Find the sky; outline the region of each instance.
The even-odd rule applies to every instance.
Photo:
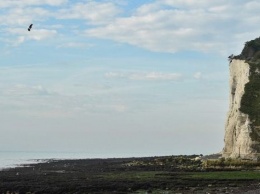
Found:
[[[259,37],[260,31],[259,25],[260,19],[259,14],[260,2],[255,0],[143,0],[2,0],[0,6],[0,151],[43,151],[66,152],[84,152],[93,155],[117,157],[189,154],[208,154],[220,152],[224,145],[224,134],[226,118],[229,105],[229,67],[227,57],[232,54],[240,54],[245,42]],[[30,32],[26,30],[32,22],[33,26]]]

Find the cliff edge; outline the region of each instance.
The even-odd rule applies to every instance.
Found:
[[[222,152],[223,157],[250,159],[259,159],[260,155],[260,38],[246,42],[246,43],[244,48],[240,55],[229,57],[230,61],[230,102],[225,129],[225,140],[224,138],[225,145]]]

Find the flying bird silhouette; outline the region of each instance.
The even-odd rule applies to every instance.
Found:
[[[28,31],[30,31],[33,25],[34,24],[30,24],[30,27],[29,25]]]

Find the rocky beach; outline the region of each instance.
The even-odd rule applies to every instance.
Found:
[[[23,166],[7,169],[0,171],[0,194],[14,193],[18,194],[69,193],[115,193],[119,194],[128,193],[163,193],[167,194],[176,193],[240,193],[252,192],[260,188],[260,173],[254,169],[246,170],[242,168],[205,168],[204,163],[200,156],[196,155],[190,156],[171,156],[155,157],[133,158],[88,159],[76,160],[50,160],[40,163]]]

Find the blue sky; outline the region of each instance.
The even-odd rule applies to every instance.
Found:
[[[221,151],[223,145],[225,121],[228,108],[229,94],[229,73],[227,57],[231,54],[239,54],[245,42],[259,36],[259,14],[260,2],[251,0],[247,1],[201,0],[132,0],[72,0],[1,0],[0,5],[0,75],[0,123],[0,150],[15,151],[66,151],[85,152],[102,156],[133,156],[213,153]],[[28,33],[27,28],[33,22],[33,29]]]

